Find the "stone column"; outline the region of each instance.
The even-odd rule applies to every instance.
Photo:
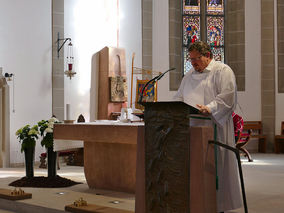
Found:
[[[245,84],[245,44],[245,4],[244,0],[228,0],[226,5],[225,18],[225,63],[229,65],[235,73],[238,91],[246,91]]]
[[[261,118],[263,126],[263,134],[267,135],[267,147],[268,152],[273,151],[274,144],[275,126],[275,105],[276,101],[275,96],[275,59],[274,33],[274,0],[262,0],[261,3],[261,63],[262,61],[261,68]]]
[[[152,70],[152,14],[153,0],[143,0],[141,1],[142,5],[142,50],[142,68],[148,70]],[[146,73],[142,73],[142,78],[145,79],[151,79],[152,77],[150,73],[150,75]]]
[[[52,0],[52,50],[53,48],[52,55],[52,114],[56,116],[60,121],[64,120],[64,48],[61,49],[58,58],[57,47],[58,32],[61,39],[64,38],[64,0]]]
[[[9,167],[10,163],[10,116],[9,91],[9,87],[7,83],[5,78],[2,73],[2,69],[0,66],[0,167]]]

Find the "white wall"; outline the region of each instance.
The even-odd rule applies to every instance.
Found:
[[[238,107],[236,111],[243,116],[245,120],[261,120],[261,80],[260,82],[261,74],[261,22],[260,24],[261,18],[260,14],[261,10],[260,0],[251,0],[249,1],[245,1],[245,31],[246,29],[245,40],[246,46],[245,50],[246,62],[245,66],[246,88],[246,92],[238,92],[238,102],[242,109],[243,114]],[[155,0],[153,3],[153,69],[161,71],[168,69],[169,65],[169,46],[168,7],[168,1],[162,0]],[[172,100],[172,98],[175,93],[174,91],[169,91],[169,75],[167,74],[158,84],[158,100],[162,101]]]
[[[169,69],[169,13],[168,0],[154,0],[153,3],[153,63],[152,65],[154,70],[162,72]],[[169,91],[169,72],[158,82],[158,101],[171,101],[173,96],[177,92],[173,91]]]
[[[238,102],[242,110],[237,107],[237,112],[243,116],[244,120],[261,120],[261,2],[258,0],[252,0],[248,1],[245,1],[245,82],[245,92],[238,92]]]
[[[70,103],[71,105],[71,118],[76,120],[79,114],[83,114],[86,120],[89,121],[90,113],[90,93],[91,61],[92,55],[106,46],[117,47],[117,0],[94,1],[92,0],[66,0],[64,8],[64,17],[65,37],[70,37],[74,46],[74,56],[75,60],[74,64],[77,74],[70,81],[66,76],[64,81],[65,87],[65,104]],[[128,75],[128,85],[129,87],[128,94],[130,94],[130,85],[131,61],[132,53],[135,52],[135,66],[141,67],[142,62],[142,42],[141,19],[141,1],[124,0],[123,1],[119,0],[119,48],[124,48],[126,53],[126,71]]]
[[[15,135],[16,130],[27,124],[33,125],[42,119],[47,119],[51,116],[52,98],[51,63],[51,0],[0,0],[0,66],[3,67],[3,73],[7,72],[15,74],[14,82],[15,90],[15,112],[12,111],[13,105],[13,93],[12,84],[10,84],[10,140],[11,163],[24,163],[24,154],[20,154],[20,145]],[[44,149],[37,143],[35,156],[37,161],[39,155]]]

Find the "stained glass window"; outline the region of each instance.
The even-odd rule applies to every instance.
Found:
[[[192,66],[189,60],[188,50],[187,50],[190,44],[195,42],[196,41],[200,40],[201,35],[200,34],[200,0],[183,0],[183,58],[184,70],[184,74],[190,70]]]
[[[200,14],[200,1],[198,0],[183,0],[183,13],[186,14]]]
[[[190,44],[196,41],[201,40],[207,41],[210,45],[212,49],[213,56],[215,60],[224,62],[225,49],[224,44],[224,0],[208,0],[204,1],[196,0],[182,0],[183,4],[183,54],[184,74],[188,72],[192,68],[191,64],[189,60],[188,48]],[[201,7],[205,7],[205,13],[201,15]],[[204,21],[201,24],[201,16]],[[203,34],[206,38],[202,38]],[[206,5],[199,5],[204,4]]]
[[[189,46],[191,44],[189,43],[193,43],[196,41],[200,39],[200,17],[193,17],[187,16],[183,18],[183,41],[185,45]]]
[[[224,28],[224,21],[223,17],[214,17],[211,16],[207,17],[207,42],[212,46],[220,46],[224,45],[224,31],[223,26]]]
[[[213,57],[216,61],[220,61],[224,62],[224,0],[207,0],[206,3],[206,33],[207,41],[210,45],[212,48]]]
[[[224,7],[223,0],[207,0],[207,14],[214,15],[223,15],[224,13]]]

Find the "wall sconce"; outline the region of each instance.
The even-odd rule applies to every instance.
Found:
[[[14,78],[15,75],[12,73],[5,73],[4,76],[5,77],[7,81],[12,81],[13,88],[12,92],[13,90],[12,97],[12,108],[13,106],[12,112],[15,113],[15,97],[14,99],[15,95],[15,91]]]
[[[77,73],[73,71],[74,58],[73,53],[73,46],[71,42],[71,38],[66,38],[60,39],[59,35],[59,31],[58,33],[57,46],[58,59],[59,57],[59,53],[62,48],[67,41],[70,41],[68,45],[67,55],[66,60],[66,70],[64,72],[65,75],[71,79]],[[60,47],[60,41],[64,41],[63,42]]]
[[[8,74],[10,73],[5,73],[5,77],[7,81],[12,81],[12,78],[14,74],[12,73]]]

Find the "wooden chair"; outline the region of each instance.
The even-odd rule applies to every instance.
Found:
[[[60,168],[59,161],[59,157],[66,157],[64,156],[68,157],[68,162],[67,164],[71,162],[73,160],[74,162],[74,157],[73,157],[75,153],[75,151],[60,151],[58,152],[57,153],[57,167],[58,171]],[[47,163],[46,161],[47,155],[46,151],[45,153],[41,153],[40,158],[40,163],[39,168],[47,168]]]
[[[282,121],[281,124],[281,135],[275,135],[275,139],[274,148],[275,153],[280,153],[281,149],[281,145],[280,147],[281,141],[283,144],[284,140],[284,121]]]
[[[248,159],[249,162],[253,162],[253,159],[252,159],[250,154],[244,147],[248,142],[251,137],[251,131],[250,129],[246,132],[242,132],[244,133],[239,132],[236,142],[236,148],[242,151]]]
[[[252,139],[253,138],[258,139],[258,152],[262,153],[266,153],[266,135],[263,135],[262,124],[262,122],[260,121],[244,121],[244,125],[243,132],[248,132],[249,129],[251,132],[250,138]]]

